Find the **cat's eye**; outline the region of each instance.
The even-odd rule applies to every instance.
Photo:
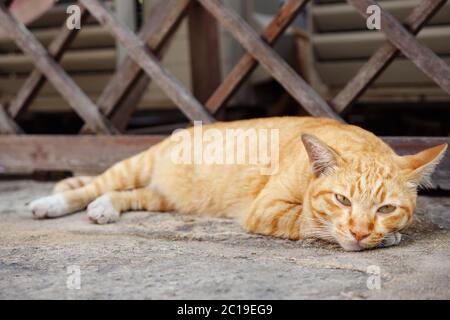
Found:
[[[396,207],[393,205],[383,205],[385,206],[381,206],[377,211],[377,212],[385,214],[391,213],[395,211]]]
[[[338,202],[345,206],[351,206],[351,201],[346,197],[340,194],[335,194],[335,197]]]

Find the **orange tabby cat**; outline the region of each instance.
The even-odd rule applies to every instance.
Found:
[[[261,169],[267,163],[237,164],[174,163],[173,153],[178,143],[172,139],[167,139],[146,151],[119,163],[97,177],[70,178],[56,185],[54,195],[33,201],[30,206],[35,218],[50,218],[62,216],[87,208],[87,214],[92,221],[101,224],[117,221],[121,213],[132,210],[161,211],[175,211],[185,214],[206,214],[239,219],[247,230],[251,232],[296,240],[301,238],[314,237],[336,242],[346,250],[359,250],[399,244],[401,237],[400,232],[411,223],[417,196],[416,188],[426,182],[444,153],[448,145],[440,145],[411,156],[399,156],[388,146],[373,134],[355,126],[342,124],[330,119],[302,117],[282,117],[219,123],[203,127],[220,133],[230,129],[279,130],[279,140],[270,143],[277,143],[279,164],[278,170],[272,174],[261,174]]]

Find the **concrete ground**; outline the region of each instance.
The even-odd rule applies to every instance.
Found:
[[[31,219],[24,203],[50,192],[52,184],[29,181],[0,182],[0,299],[261,299],[450,299],[450,198],[420,197],[415,224],[408,231],[402,244],[397,247],[361,252],[345,252],[330,244],[312,240],[296,242],[247,234],[235,222],[228,220],[157,213],[126,213],[118,223],[104,226],[91,224],[83,213],[53,220],[36,221]],[[380,289],[368,289],[378,285],[376,271],[380,271]],[[374,275],[367,273],[369,265],[373,271]],[[76,289],[79,278],[80,289]]]

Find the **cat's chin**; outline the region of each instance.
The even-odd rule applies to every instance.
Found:
[[[365,248],[356,242],[350,243],[343,243],[339,242],[339,245],[346,251],[361,251],[365,249]]]

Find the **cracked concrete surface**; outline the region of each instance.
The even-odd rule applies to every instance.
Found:
[[[407,231],[401,246],[362,252],[345,252],[333,245],[313,240],[297,242],[246,234],[236,222],[229,220],[158,213],[130,213],[123,215],[119,223],[103,226],[91,224],[83,213],[53,220],[36,221],[31,219],[25,203],[50,192],[52,184],[29,181],[2,181],[0,187],[0,299],[242,299],[450,299],[450,198],[420,197],[414,225]],[[369,290],[366,284],[368,278],[367,267],[377,265],[381,272],[381,290]],[[79,290],[67,288],[69,266],[79,266],[81,273],[81,286]]]

